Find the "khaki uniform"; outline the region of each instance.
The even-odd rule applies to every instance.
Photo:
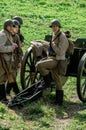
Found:
[[[36,64],[36,66],[39,72],[44,76],[48,74],[50,72],[51,72],[53,80],[57,83],[56,84],[57,89],[61,89],[62,88],[61,79],[61,75],[65,75],[67,63],[65,55],[66,55],[66,52],[68,48],[69,44],[67,39],[64,33],[59,31],[60,32],[58,32],[55,34],[53,34],[52,41],[55,43],[54,46],[52,42],[51,45],[55,53],[55,56],[49,56],[49,54],[47,58],[40,61]],[[58,36],[60,37],[56,36],[60,33],[62,33]]]
[[[21,63],[22,58],[23,54],[21,47],[21,45],[19,37],[16,33],[15,35],[12,35],[13,40],[14,44],[15,42],[18,46],[19,47],[15,49],[12,55],[13,61],[12,59],[11,69],[11,73],[15,83],[16,81],[16,76],[18,68],[18,64]]]
[[[18,57],[19,51],[18,54],[16,52],[15,54],[16,51],[17,50],[14,51],[12,43],[13,43],[13,39],[11,34],[7,31],[6,30],[2,30],[0,33],[0,84],[1,84],[5,83],[8,79],[9,76],[7,76],[14,72],[13,70],[14,66],[16,66],[18,58],[17,59],[16,57],[15,59],[15,55],[16,53],[17,54],[17,57]],[[15,64],[14,62],[15,60]]]
[[[6,82],[7,78],[7,74],[6,70],[7,70],[7,72],[10,67],[12,55],[13,50],[12,41],[12,37],[10,33],[4,30],[3,29],[0,33],[0,84],[2,84]],[[5,61],[5,63],[7,67],[5,67],[3,62]]]

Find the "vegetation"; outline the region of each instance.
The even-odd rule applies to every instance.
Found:
[[[55,97],[55,92],[54,90],[51,94],[49,90],[48,90],[43,94],[44,96],[34,102],[29,103],[25,103],[23,108],[19,108],[15,107],[12,109],[8,108],[5,104],[1,103],[0,104],[0,130],[85,130],[86,128],[86,104],[82,104],[78,98],[77,96],[76,87],[76,79],[74,78],[70,78],[69,76],[69,78],[65,85],[64,86],[64,93],[65,91],[64,99],[65,99],[63,107],[53,106],[50,103],[50,101],[53,101]],[[22,17],[24,21],[24,23],[21,29],[23,34],[25,38],[25,45],[23,48],[24,53],[30,45],[31,40],[44,39],[45,35],[48,34],[52,33],[49,27],[49,24],[52,19],[58,19],[61,21],[62,25],[62,29],[63,31],[68,30],[70,30],[72,34],[72,39],[74,40],[80,37],[86,38],[86,20],[85,16],[86,12],[86,1],[84,0],[45,0],[1,0],[0,3],[0,31],[3,27],[3,24],[4,20],[5,20],[12,17],[16,15],[18,15]],[[18,76],[18,82],[20,81]]]

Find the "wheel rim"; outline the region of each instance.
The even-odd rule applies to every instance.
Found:
[[[85,99],[86,101],[86,60],[83,64],[80,77],[80,89],[81,95],[84,101]]]
[[[77,82],[77,90],[79,98],[81,101],[86,102],[86,54],[84,54],[80,61],[78,68]]]

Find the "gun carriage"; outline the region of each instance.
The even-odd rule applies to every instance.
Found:
[[[22,88],[23,90],[16,96],[15,96],[9,104],[9,106],[11,106],[15,105],[20,104],[28,100],[30,101],[36,98],[37,97],[39,97],[42,93],[42,91],[36,91],[37,87],[40,83],[40,73],[36,71],[35,65],[37,61],[35,59],[33,55],[32,46],[30,46],[26,51],[26,52],[23,58],[21,69],[21,75],[20,73],[21,81]],[[86,39],[84,38],[78,38],[78,39],[74,41],[75,47],[74,46],[74,51],[73,55],[70,55],[69,57],[69,61],[70,61],[68,65],[66,75],[64,76],[65,80],[63,80],[63,85],[64,85],[66,81],[69,76],[74,77],[76,77],[76,88],[79,99],[84,103],[86,102]],[[52,35],[47,35],[46,37],[45,35],[45,40],[48,41],[49,41],[49,40],[51,36]],[[44,58],[47,55],[43,53]]]

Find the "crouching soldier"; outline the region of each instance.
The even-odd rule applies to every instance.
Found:
[[[4,22],[4,28],[1,32],[0,30],[0,100],[5,100],[6,98],[6,94],[5,89],[6,81],[8,81],[10,77],[9,74],[10,76],[11,65],[12,59],[12,55],[14,51],[17,47],[17,44],[13,42],[11,32],[12,32],[12,28],[13,24],[12,20],[8,19]]]
[[[67,39],[64,33],[60,31],[61,26],[60,22],[58,20],[54,20],[52,21],[51,22],[51,23],[49,27],[51,28],[53,32],[51,44],[49,49],[48,50],[48,54],[47,58],[39,61],[36,65],[36,66],[38,70],[41,74],[44,77],[41,79],[41,83],[38,87],[39,90],[42,90],[48,87],[49,87],[50,83],[50,81],[51,81],[49,76],[49,72],[51,72],[52,77],[56,84],[56,97],[55,104],[62,105],[63,103],[63,92],[62,87],[60,74],[60,70],[63,71],[61,70],[66,67],[65,66],[64,64],[66,60],[66,52],[68,48],[69,44]],[[62,63],[60,66],[59,63]],[[65,75],[66,70],[65,72],[63,72]],[[61,67],[63,64],[63,68]]]
[[[13,24],[12,29],[12,33],[11,31],[12,35],[13,43],[16,43],[17,47],[16,48],[12,53],[12,58],[11,69],[11,73],[13,80],[14,81],[8,81],[8,83],[6,88],[6,92],[9,96],[10,94],[11,89],[13,89],[14,93],[17,94],[19,93],[19,89],[16,81],[17,73],[18,68],[22,67],[21,66],[21,62],[23,54],[21,47],[20,43],[21,45],[19,37],[17,34],[19,30],[20,24],[17,20],[12,20]]]

